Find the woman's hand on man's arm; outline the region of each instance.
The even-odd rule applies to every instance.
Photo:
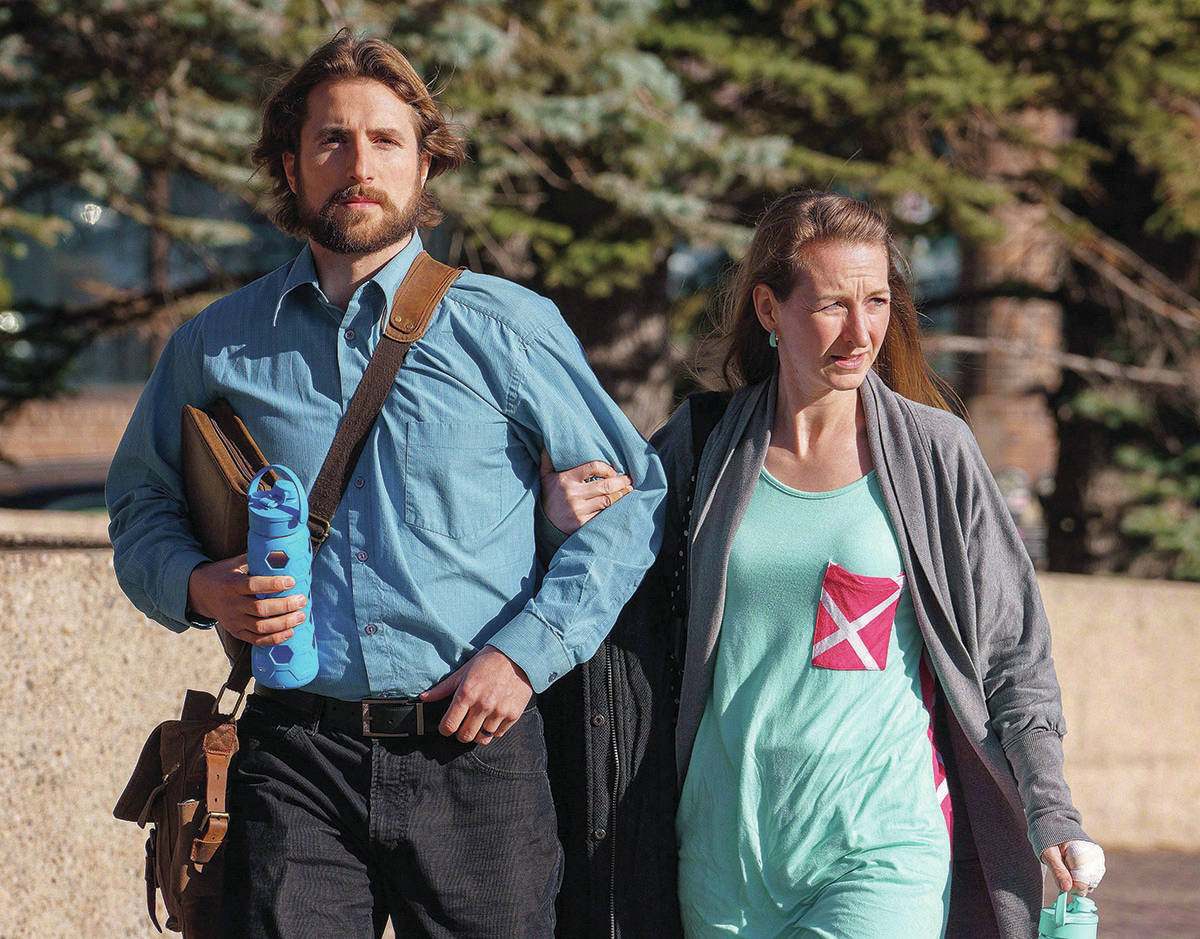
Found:
[[[568,534],[572,533],[632,490],[632,482],[629,476],[618,473],[613,467],[601,461],[592,461],[561,472],[555,470],[547,453],[543,450],[541,458],[541,507],[549,521],[561,531]]]

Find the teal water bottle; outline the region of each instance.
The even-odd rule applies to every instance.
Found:
[[[293,588],[273,594],[260,594],[259,598],[290,596],[299,593],[311,598],[311,573],[312,551],[308,525],[308,504],[304,488],[293,472],[281,465],[270,465],[261,470],[250,483],[248,500],[249,530],[247,541],[247,568],[251,576],[288,575],[296,581]],[[308,605],[305,621],[295,628],[293,636],[284,642],[273,646],[254,646],[252,653],[252,670],[255,680],[274,689],[293,689],[306,685],[316,677],[318,666],[314,622]],[[258,490],[259,482],[268,470],[275,470],[277,481],[270,490]]]
[[[1039,939],[1096,939],[1098,922],[1097,908],[1095,903],[1086,897],[1076,896],[1063,892],[1058,897],[1054,905],[1041,910],[1039,924]]]

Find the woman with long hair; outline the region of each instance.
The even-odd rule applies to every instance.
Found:
[[[1093,888],[1102,870],[1073,806],[1062,773],[1063,722],[1048,628],[1031,563],[977,445],[921,353],[916,309],[885,219],[866,203],[810,190],[782,196],[765,212],[727,293],[714,347],[725,394],[690,397],[653,439],[670,480],[666,528],[658,560],[595,660],[542,707],[558,716],[551,763],[568,861],[559,918],[565,933],[652,934],[849,937],[1032,936],[1042,898],[1041,856],[1063,890]],[[612,478],[586,483],[595,468],[543,476],[545,514],[562,533],[573,531],[611,500]]]

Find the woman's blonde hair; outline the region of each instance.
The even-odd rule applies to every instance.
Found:
[[[908,266],[895,246],[885,218],[866,202],[831,193],[806,190],[789,193],[774,201],[759,220],[746,256],[736,267],[731,281],[722,298],[717,329],[705,340],[701,358],[720,363],[719,375],[728,389],[756,383],[769,377],[777,366],[778,356],[756,315],[753,299],[755,285],[767,285],[781,302],[786,300],[794,287],[806,247],[824,240],[886,247],[891,309],[890,321],[873,368],[891,389],[909,399],[948,410],[962,410],[954,391],[929,366],[920,346],[918,314],[904,273]]]

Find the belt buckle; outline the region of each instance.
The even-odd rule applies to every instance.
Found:
[[[402,698],[363,698],[361,702],[361,730],[363,738],[405,738],[415,735],[408,732],[377,732],[371,729],[371,706],[375,704],[405,705],[414,707],[416,712],[416,735],[424,735],[424,717],[422,701]]]

